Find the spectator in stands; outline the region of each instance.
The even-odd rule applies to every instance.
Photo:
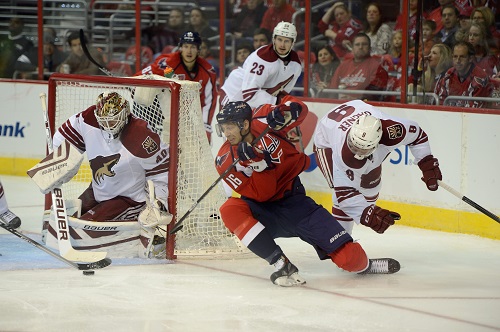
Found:
[[[212,132],[211,125],[212,119],[215,111],[217,96],[216,74],[212,65],[198,55],[202,42],[200,35],[196,32],[192,31],[186,31],[180,40],[179,47],[179,51],[168,54],[163,54],[156,58],[155,62],[135,75],[150,74],[164,75],[164,70],[170,67],[180,80],[188,80],[201,83],[200,94],[200,98],[207,137],[210,141]]]
[[[317,97],[330,97],[322,91],[328,87],[333,77],[336,70],[340,63],[333,50],[327,43],[317,49],[315,53],[317,62],[313,64],[311,72],[312,81],[313,85],[312,87],[315,92]]]
[[[417,18],[418,0],[409,0],[409,10],[408,12],[409,18],[403,16],[403,13],[401,13],[397,16],[396,23],[394,29],[396,31],[402,31],[402,25],[404,20],[408,20],[408,30],[410,34],[410,42],[413,42],[415,40],[417,28],[416,26]],[[425,14],[421,17],[426,18]]]
[[[448,96],[486,97],[490,97],[492,90],[488,76],[482,69],[475,65],[474,60],[475,55],[474,48],[469,42],[457,42],[453,49],[453,67],[448,70],[436,83],[435,92],[438,95],[441,105]],[[486,103],[484,101],[474,100],[471,101],[458,99],[447,105],[452,105],[462,107],[470,107],[479,108],[484,107]]]
[[[353,57],[347,57],[341,62],[334,75],[329,86],[334,89],[357,90],[368,90],[383,91],[386,89],[388,81],[388,75],[386,71],[380,64],[380,60],[375,57],[370,55],[370,38],[364,33],[359,33],[354,37],[353,44]],[[361,96],[358,94],[339,94],[338,99],[354,99],[381,100],[382,96],[369,94]]]
[[[389,48],[391,40],[392,34],[392,29],[384,22],[383,17],[381,13],[380,6],[376,3],[370,3],[367,8],[366,13],[366,20],[364,26],[364,32],[370,37],[371,41],[371,55],[379,55],[386,54]]]
[[[28,54],[34,46],[32,42],[23,34],[24,24],[21,18],[15,17],[10,19],[8,28],[9,32],[8,36],[3,37],[0,41],[0,78],[13,78],[15,64],[18,58],[23,54]]]
[[[210,26],[206,17],[204,13],[200,8],[196,7],[191,9],[190,13],[189,24],[188,30],[196,32],[203,38],[208,38],[213,37],[218,35],[218,32],[211,27]]]
[[[363,29],[361,21],[351,16],[351,12],[347,8],[343,2],[336,2],[327,10],[318,24],[319,31],[325,35],[329,39],[329,43],[332,47],[336,55],[339,59],[343,59],[345,55],[352,50],[352,42],[357,33]]]
[[[169,14],[168,18],[167,27],[168,29],[174,31],[177,35],[180,38],[186,30],[186,26],[184,20],[184,12],[182,8],[171,8]]]
[[[49,75],[54,72],[55,72],[59,65],[69,56],[64,52],[58,49],[55,45],[55,32],[52,32],[49,28],[44,28],[43,47],[44,64],[43,65],[43,72]],[[27,52],[19,56],[15,64],[14,69],[19,72],[21,76],[20,78],[29,79],[35,79],[38,75],[37,71],[39,66],[38,61],[38,47],[33,47]]]
[[[457,31],[455,35],[455,40],[458,41],[467,41],[468,39],[468,33],[471,23],[471,17],[473,8],[472,7],[468,7],[465,9],[460,11],[459,16],[459,26]]]
[[[199,53],[199,57],[200,57],[204,59],[210,64],[213,66],[215,71],[218,77],[219,71],[219,62],[218,58],[214,57],[211,50],[212,44],[208,39],[202,37],[202,41],[200,47]]]
[[[443,6],[441,11],[442,17],[443,29],[439,30],[436,36],[437,40],[447,45],[452,49],[456,42],[455,34],[457,33],[459,27],[458,20],[459,12],[457,8],[453,5],[447,5]]]
[[[253,33],[253,46],[254,50],[256,50],[260,47],[271,43],[271,32],[268,30],[264,28],[257,28]]]
[[[500,60],[497,56],[491,54],[487,39],[487,30],[486,26],[482,22],[474,21],[469,29],[468,40],[474,48],[475,52],[475,62],[477,66],[481,68],[490,76],[497,74],[497,70],[499,66]]]
[[[236,47],[236,59],[235,63],[237,67],[242,66],[245,61],[248,57],[253,51],[253,47],[249,44],[243,43],[245,44],[241,44]]]
[[[83,52],[78,31],[73,31],[67,38],[67,42],[70,48],[70,54],[56,69],[57,72],[74,74],[95,75],[101,74],[99,68],[88,59]],[[87,46],[92,58],[101,64],[104,64],[103,56],[101,52],[94,48]],[[85,43],[88,45],[88,40],[85,36]],[[69,72],[66,72],[66,68],[69,68]]]
[[[441,14],[443,6],[449,5],[453,5],[454,4],[454,0],[438,0],[439,4],[439,6],[438,7],[434,9],[428,14],[427,19],[436,22],[436,31],[440,31],[443,27],[442,18]]]
[[[292,22],[292,17],[295,11],[292,5],[291,5],[285,0],[273,0],[273,6],[270,6],[266,11],[262,20],[260,27],[268,30],[269,31],[273,31],[274,27],[279,23],[283,21],[286,22]]]
[[[476,8],[472,11],[471,18],[472,22],[483,22],[487,29],[487,33],[488,43],[490,47],[496,51],[500,48],[500,32],[496,29],[495,24],[495,17],[491,9],[487,7],[480,7]]]
[[[251,37],[255,29],[260,27],[262,20],[267,9],[265,5],[263,0],[248,0],[246,4],[242,7],[240,12],[234,17],[233,22],[231,27],[231,31],[236,38]]]
[[[436,82],[443,76],[452,65],[452,51],[446,44],[435,44],[431,49],[429,55],[424,60],[419,62],[419,70],[423,70],[422,77],[419,80],[417,87],[417,91],[421,92],[424,91],[434,93]],[[410,93],[413,91],[413,83],[410,83],[408,89]],[[423,69],[421,63],[425,64]]]

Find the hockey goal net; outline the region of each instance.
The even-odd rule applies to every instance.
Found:
[[[196,82],[169,79],[157,76],[125,78],[55,74],[49,79],[49,89],[48,108],[50,125],[53,132],[72,115],[82,111],[94,104],[98,95],[107,91],[115,91],[128,99],[133,114],[147,121],[152,129],[159,134],[162,140],[170,146],[169,193],[169,210],[174,216],[174,222],[185,214],[218,177],[214,164],[211,149],[207,139],[203,122],[199,93],[200,85]],[[197,206],[184,221],[182,230],[167,237],[167,258],[204,256],[214,258],[245,256],[249,252],[238,239],[227,230],[219,216],[219,207],[227,198],[220,182]],[[92,173],[86,159],[77,175],[63,187],[66,200],[75,199],[90,185]]]

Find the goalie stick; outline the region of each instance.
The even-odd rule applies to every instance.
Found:
[[[76,263],[65,258],[52,251],[46,247],[32,239],[28,237],[14,229],[8,227],[2,223],[0,223],[0,226],[11,233],[32,245],[37,248],[72,267],[79,270],[92,270],[104,268],[111,264],[111,259],[107,258],[102,259],[98,261],[89,263]]]
[[[238,157],[233,162],[212,184],[198,199],[191,207],[176,223],[170,231],[169,234],[174,234],[183,228],[183,222],[189,215],[208,194],[224,177],[240,160]],[[253,146],[263,138],[267,133],[271,129],[268,127],[250,144]]]
[[[460,199],[478,210],[487,216],[499,223],[500,223],[500,218],[491,212],[487,210],[467,197],[463,195],[442,181],[438,179],[438,184],[444,189]]]
[[[51,191],[52,207],[56,220],[55,225],[60,255],[69,260],[83,262],[93,262],[102,261],[106,256],[108,252],[100,252],[78,251],[73,248],[70,241],[70,233],[68,220],[66,212],[66,208],[62,188],[55,188]],[[53,153],[53,145],[51,132],[46,103],[46,94],[41,92],[40,97],[45,124],[47,146],[49,153]]]

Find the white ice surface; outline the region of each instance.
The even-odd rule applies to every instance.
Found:
[[[168,265],[164,260],[114,259],[112,265],[96,272],[94,276],[86,276],[0,228],[0,331],[287,331],[385,331],[500,331],[500,241],[471,236],[430,231],[394,225],[382,236],[364,227],[355,227],[354,234],[371,257],[394,257],[401,262],[402,268],[398,274],[359,276],[344,272],[328,261],[319,261],[313,249],[297,239],[278,240],[280,245],[308,282],[304,287],[284,288],[273,285],[268,278],[274,270],[259,258],[236,260],[180,260]],[[28,178],[1,176],[11,209],[22,218],[22,232],[39,242],[43,197]]]

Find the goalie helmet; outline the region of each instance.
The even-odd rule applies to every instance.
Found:
[[[245,120],[251,121],[253,112],[251,107],[245,102],[241,101],[235,102],[230,102],[223,106],[219,113],[216,115],[217,123],[216,130],[219,137],[222,137],[223,131],[220,125],[227,123],[236,123],[241,131],[243,128]]]
[[[184,44],[192,44],[196,45],[198,49],[200,49],[202,42],[202,40],[198,32],[190,31],[188,31],[184,33],[180,39],[179,43],[179,47],[180,47]]]
[[[382,135],[382,125],[380,119],[374,117],[363,113],[357,120],[351,128],[347,136],[347,144],[349,148],[355,155],[355,159],[361,160],[371,155],[378,146]]]
[[[101,128],[115,138],[117,137],[127,122],[130,114],[130,109],[128,101],[126,99],[116,92],[108,92],[106,93],[101,93],[96,100],[96,108],[94,111],[95,116]]]
[[[297,35],[297,31],[295,26],[291,23],[282,21],[281,22],[277,24],[273,31],[273,35],[272,37],[273,43],[273,47],[276,51],[275,40],[275,36],[280,36],[292,39],[292,43],[291,47],[289,51],[286,55],[278,55],[283,58],[287,56],[291,51],[293,47],[296,40]]]

